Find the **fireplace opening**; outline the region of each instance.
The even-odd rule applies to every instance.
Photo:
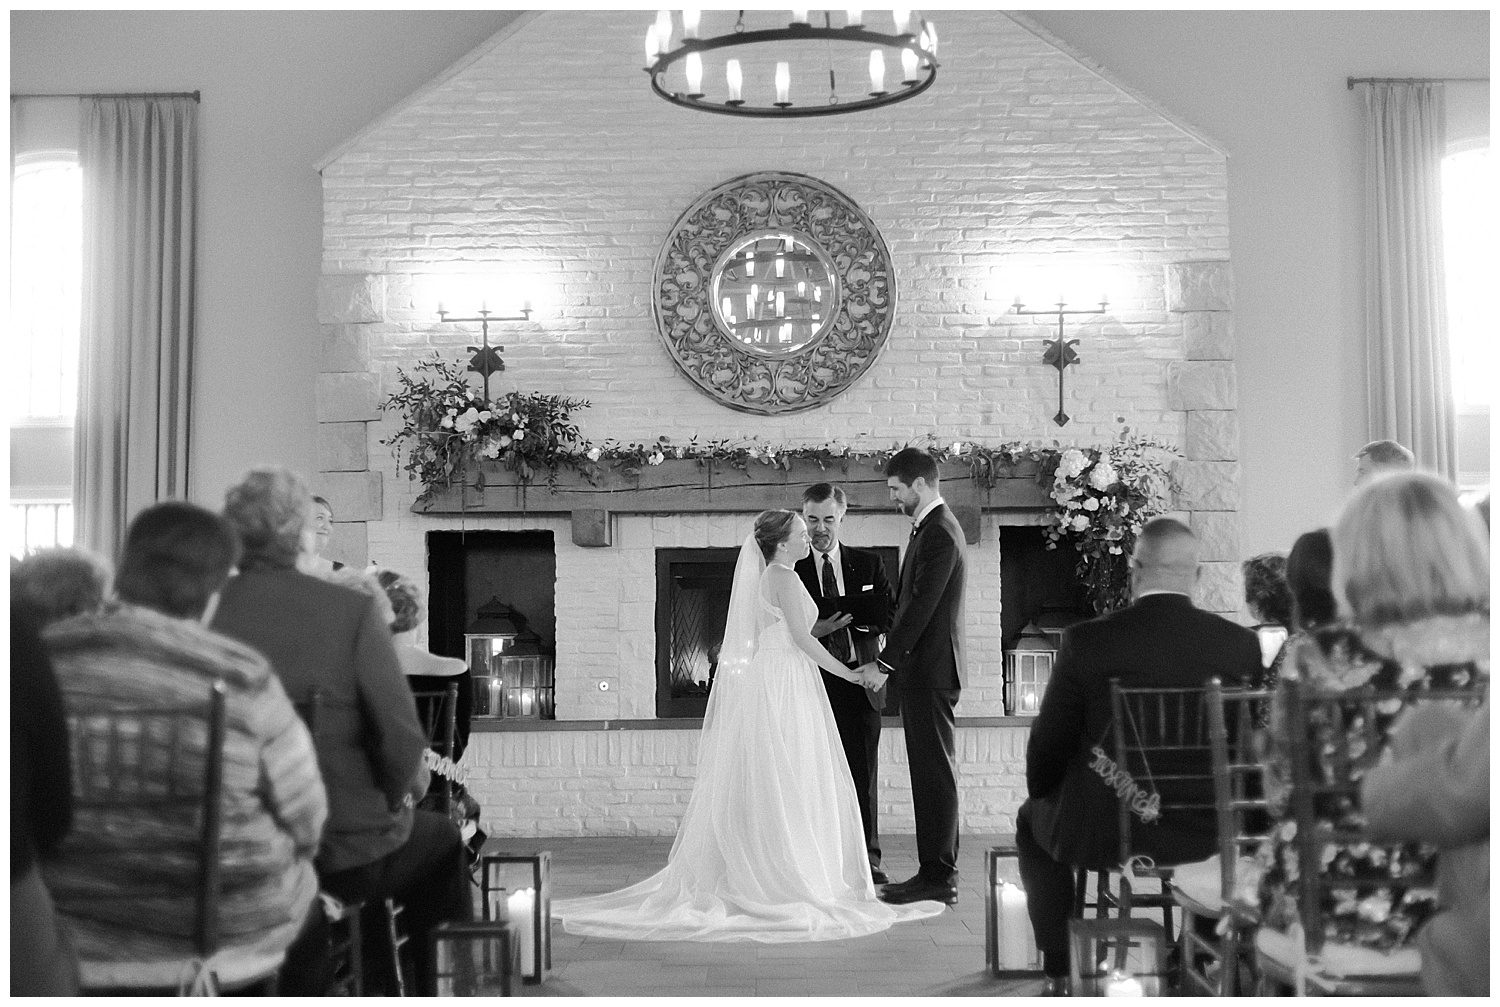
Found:
[[[470,666],[471,686],[461,691],[462,714],[476,719],[555,719],[556,569],[554,539],[551,531],[487,532],[428,532],[427,537],[429,588],[429,648],[433,653],[464,659]]]
[[[704,716],[722,641],[739,550],[734,548],[668,549],[656,551],[656,668],[657,672],[656,711],[658,718],[691,718]],[[875,548],[885,566],[889,581],[895,586],[899,573],[899,551],[894,547]],[[899,705],[893,694],[888,697],[886,715],[896,715]],[[707,673],[706,685],[693,681]]]
[[[1023,629],[1032,622],[1056,639],[1062,629],[1076,622],[1092,617],[1094,613],[1076,573],[1077,552],[1067,543],[1047,550],[1045,529],[1039,526],[1018,526],[1002,525],[999,530],[1001,561],[1001,618],[1002,646],[1007,651],[1015,647]]]

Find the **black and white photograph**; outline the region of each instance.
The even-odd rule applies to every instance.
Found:
[[[1490,411],[1500,340],[1490,301],[1500,267],[1491,127],[1490,8],[1051,10],[464,9],[11,9],[7,336],[12,996],[543,996],[592,997],[1487,996],[1489,992]]]

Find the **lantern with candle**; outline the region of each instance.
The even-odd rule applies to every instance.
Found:
[[[520,972],[520,948],[514,925],[503,920],[470,922],[446,921],[437,924],[430,932],[437,996],[513,996],[513,983]]]
[[[1018,875],[1016,847],[1012,844],[992,847],[985,854],[986,874],[986,935],[985,940],[986,962],[993,975],[1009,978],[1041,976],[1041,963],[1027,909],[1026,892],[1010,879]]]
[[[1015,645],[1004,653],[1003,697],[1006,714],[1010,716],[1034,716],[1038,712],[1057,654],[1057,647],[1053,637],[1030,621],[1019,633]]]
[[[1162,926],[1156,922],[1137,918],[1115,919],[1069,920],[1071,989],[1074,996],[1158,996],[1163,994],[1169,944]]]
[[[466,651],[475,691],[473,718],[494,718],[552,719],[554,715],[555,682],[553,656],[543,652],[541,638],[528,627],[524,615],[493,597],[477,611],[477,617],[466,632]]]
[[[508,922],[519,945],[519,973],[525,983],[541,983],[551,969],[551,916],[550,851],[516,854],[486,853],[481,856],[481,890],[484,920]]]

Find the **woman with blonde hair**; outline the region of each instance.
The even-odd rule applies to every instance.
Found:
[[[1387,475],[1366,484],[1348,501],[1333,529],[1333,591],[1342,621],[1313,629],[1290,642],[1282,673],[1283,683],[1298,678],[1310,689],[1325,693],[1363,689],[1402,690],[1417,700],[1425,689],[1473,689],[1487,682],[1489,667],[1489,545],[1478,518],[1460,505],[1455,488],[1431,474],[1411,472]],[[1430,870],[1436,857],[1433,848],[1330,841],[1323,867],[1361,882],[1358,900],[1325,895],[1329,943],[1386,953],[1413,947],[1418,930],[1438,907],[1432,893],[1393,877],[1389,866],[1408,856]],[[1285,805],[1291,730],[1305,730],[1319,737],[1313,750],[1343,741],[1326,737],[1329,724],[1289,724],[1282,686],[1272,704],[1267,790],[1277,822],[1259,858],[1260,903],[1265,927],[1285,932],[1298,922],[1294,821]],[[1382,761],[1396,717],[1412,702],[1382,706],[1375,719],[1381,743],[1363,747],[1349,772],[1352,784]],[[1348,806],[1316,809],[1330,823],[1364,815],[1356,798]],[[1487,890],[1470,896],[1487,899]]]

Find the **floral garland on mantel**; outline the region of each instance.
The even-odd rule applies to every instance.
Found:
[[[597,445],[583,437],[571,413],[591,405],[587,400],[536,393],[511,392],[486,403],[456,364],[435,356],[416,365],[413,374],[397,368],[399,389],[382,401],[381,411],[399,411],[404,424],[384,441],[398,458],[407,447],[402,469],[425,486],[419,500],[462,482],[484,487],[483,461],[497,462],[527,484],[541,478],[555,490],[560,470],[573,470],[592,484],[607,464],[628,476],[671,459],[695,460],[703,466],[749,470],[751,465],[770,466],[789,472],[798,461],[847,472],[851,464],[866,463],[877,468],[907,443],[884,448],[856,448],[836,443],[813,446],[775,445],[751,439],[674,442],[665,435],[650,443],[623,443],[610,437]],[[1109,611],[1129,603],[1128,558],[1143,522],[1167,510],[1175,488],[1169,468],[1177,453],[1171,445],[1123,428],[1114,443],[1084,448],[1014,442],[991,447],[971,440],[939,442],[933,435],[914,445],[925,448],[940,462],[965,462],[975,482],[989,489],[1021,465],[1034,466],[1038,483],[1049,486],[1056,508],[1047,515],[1048,549],[1068,541],[1078,553],[1077,574],[1097,612]]]

